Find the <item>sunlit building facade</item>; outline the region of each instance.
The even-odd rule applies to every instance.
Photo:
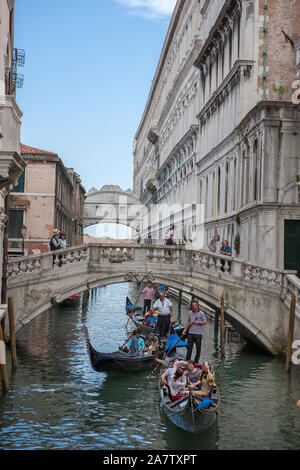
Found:
[[[216,232],[233,247],[234,255],[259,264],[300,270],[300,245],[295,258],[296,239],[300,231],[300,201],[299,197],[300,149],[299,74],[300,3],[264,0],[178,0],[171,21],[144,113],[135,137],[134,148],[134,192],[149,209],[153,204],[179,205],[171,219],[157,221],[144,228],[142,238],[163,239],[170,223],[175,223],[177,238],[187,242],[194,239],[194,234],[202,228],[204,232],[203,248]],[[203,205],[203,220],[199,221],[195,215],[198,205]],[[180,209],[187,204],[191,205],[187,212]]]

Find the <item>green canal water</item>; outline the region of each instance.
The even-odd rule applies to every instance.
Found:
[[[0,449],[48,450],[52,449],[75,450],[122,450],[129,449],[162,450],[265,449],[300,449],[300,409],[295,406],[300,397],[300,369],[293,368],[290,375],[286,374],[283,360],[254,351],[245,344],[237,343],[226,344],[226,357],[222,360],[212,320],[205,326],[201,359],[209,361],[215,370],[222,401],[217,422],[206,434],[192,435],[177,428],[171,423],[160,408],[157,386],[157,376],[147,380],[148,373],[97,373],[91,368],[86,348],[82,326],[87,325],[92,343],[96,349],[109,352],[114,350],[124,342],[132,327],[126,328],[127,318],[124,307],[126,295],[136,300],[137,286],[133,284],[122,284],[99,288],[83,310],[80,303],[76,306],[54,308],[38,317],[20,331],[17,335],[18,369],[12,376],[9,372],[10,391],[6,396],[0,395]],[[185,321],[187,308],[184,307],[182,315]],[[178,308],[174,300],[175,313]]]

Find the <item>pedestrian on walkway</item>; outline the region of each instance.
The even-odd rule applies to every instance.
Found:
[[[212,252],[212,253],[216,253],[217,251],[217,247],[218,243],[220,240],[220,236],[216,234],[210,241],[208,245],[208,250]],[[209,268],[209,264],[210,256],[207,256],[207,268]],[[216,258],[213,257],[214,263],[216,267]]]
[[[204,312],[200,310],[199,304],[197,300],[192,300],[192,309],[188,313],[188,320],[184,329],[183,333],[184,337],[188,333],[187,343],[188,343],[186,359],[187,361],[191,359],[194,343],[196,346],[196,354],[194,359],[194,363],[199,363],[201,353],[202,335],[202,327],[207,324],[207,320]]]
[[[50,241],[50,251],[55,251],[61,248],[61,243],[59,238],[60,232],[58,229],[54,229],[53,232],[53,234]]]
[[[61,232],[60,237],[59,239],[61,248],[66,248],[67,246],[66,236],[63,232],[62,234]]]
[[[220,248],[220,253],[231,257],[232,255],[232,250],[227,240],[223,240],[221,250]],[[221,271],[224,272],[225,272],[225,260],[223,259],[221,259]],[[230,261],[228,261],[228,272],[231,272],[231,268],[232,262]]]
[[[61,247],[61,243],[59,238],[60,232],[58,229],[55,229],[54,228],[52,238],[51,236],[49,247],[50,247],[50,251],[56,251],[60,249]],[[54,266],[56,258],[56,255],[53,255],[53,266]]]
[[[166,297],[162,291],[159,295],[159,299],[154,303],[153,308],[153,313],[156,309],[159,312],[158,317],[158,323],[159,333],[161,338],[167,335],[169,331],[171,322],[171,319],[173,315],[173,308],[172,304],[168,298],[164,298]]]
[[[175,227],[176,226],[172,225],[169,231],[166,236],[165,243],[165,244],[170,246],[171,245],[175,245]],[[168,253],[170,257],[170,264],[174,263],[173,262],[172,253],[170,249],[168,252]]]

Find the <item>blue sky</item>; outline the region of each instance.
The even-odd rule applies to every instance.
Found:
[[[104,184],[116,184],[125,189],[132,187],[133,162],[132,153],[133,139],[143,112],[168,27],[175,0],[88,0],[15,0],[15,47],[26,50],[26,66],[18,71],[24,75],[24,87],[17,90],[17,101],[23,113],[21,136],[22,143],[58,153],[66,166],[73,167],[81,176],[83,184],[88,191],[91,187],[101,188]]]

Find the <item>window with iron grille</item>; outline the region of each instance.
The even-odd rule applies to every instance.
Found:
[[[11,210],[9,211],[8,232],[8,238],[22,238],[22,229],[24,217],[24,211],[22,210]]]

